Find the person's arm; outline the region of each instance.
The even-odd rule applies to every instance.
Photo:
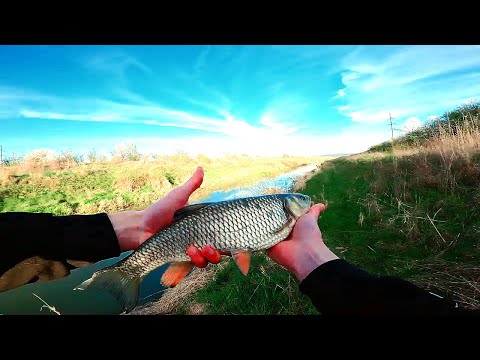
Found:
[[[308,213],[299,218],[292,232],[288,238],[268,250],[267,255],[295,275],[300,281],[300,291],[309,297],[316,308],[325,316],[358,315],[454,315],[474,312],[460,309],[455,302],[440,297],[420,288],[409,282],[398,278],[385,276],[375,276],[351,264],[335,255],[323,242],[322,235],[317,223],[319,215],[326,207],[322,204],[313,205]],[[204,253],[199,252],[192,247],[189,251],[200,256]]]
[[[272,259],[292,272],[300,281],[300,291],[309,297],[318,310],[324,315],[439,315],[458,314],[462,312],[457,303],[440,297],[420,288],[409,282],[398,278],[387,276],[375,276],[339,258],[324,244],[318,222],[319,214],[326,209],[323,204],[317,204],[312,207],[309,212],[299,219],[289,238],[268,250],[268,254]]]
[[[120,255],[120,247],[114,230],[107,214],[60,216],[55,216],[51,214],[35,213],[13,213],[0,213],[0,237],[1,241],[0,262],[0,275],[23,260],[37,256],[45,259],[56,260],[75,260],[93,262]]]
[[[300,284],[300,291],[309,297],[317,309],[325,315],[449,315],[460,314],[463,310],[459,308],[457,303],[433,294],[418,287],[411,283],[396,277],[384,276],[375,276],[353,265],[342,259],[337,259],[321,264],[310,273],[306,277]]]
[[[124,251],[134,250],[141,244],[161,229],[172,223],[175,211],[187,205],[189,197],[203,182],[203,170],[200,166],[190,179],[181,186],[173,190],[163,198],[143,210],[87,215],[55,216],[51,214],[14,212],[8,213],[0,213],[0,239],[1,243],[0,260],[0,291],[8,290],[39,279],[48,280],[66,276],[78,264],[86,265],[105,259],[119,256]],[[192,261],[196,266],[196,259],[192,257]]]

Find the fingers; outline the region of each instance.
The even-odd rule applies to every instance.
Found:
[[[187,250],[186,252],[188,256],[189,256],[191,260],[198,268],[202,268],[206,267],[208,263],[206,259],[202,254],[198,248],[194,246],[190,246]]]
[[[209,262],[213,264],[217,264],[221,259],[221,255],[216,249],[209,245],[206,246],[201,249],[201,252]]]
[[[186,254],[190,257],[192,261],[197,267],[202,268],[206,266],[209,262],[213,264],[218,264],[221,260],[221,254],[212,246],[208,245],[204,247],[200,250],[196,247],[192,245],[187,249]]]

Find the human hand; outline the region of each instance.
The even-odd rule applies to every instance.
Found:
[[[316,268],[326,262],[332,260],[339,258],[324,244],[321,232],[317,222],[320,214],[326,208],[324,204],[316,204],[309,209],[309,211],[298,219],[289,237],[266,251],[267,255],[278,264],[281,265],[291,272],[301,281],[311,272]]]
[[[192,245],[186,250],[187,256],[189,256],[191,260],[197,267],[202,268],[206,267],[209,263],[216,264],[220,262],[222,254],[211,245],[207,245],[200,249]]]
[[[291,233],[288,238],[278,244],[267,250],[267,254],[270,258],[290,271],[301,281],[313,270],[324,263],[339,258],[327,248],[323,241],[321,232],[318,226],[317,220],[320,213],[325,210],[325,204],[316,204],[305,214],[298,219]],[[201,249],[191,246],[187,249],[188,254],[197,267],[205,267],[209,262],[215,264],[221,260],[221,254],[215,249],[209,245]]]
[[[171,191],[164,197],[141,211],[125,211],[108,214],[116,234],[122,252],[136,249],[141,244],[164,227],[170,225],[177,210],[184,207],[188,204],[188,200],[192,193],[200,187],[203,181],[204,172],[202,167],[198,167],[190,179],[182,185]]]

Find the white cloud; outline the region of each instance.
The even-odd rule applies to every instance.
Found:
[[[197,74],[199,72],[205,67],[206,63],[206,59],[211,48],[210,46],[206,46],[200,53],[198,56],[194,65],[194,69]]]
[[[347,108],[338,108],[339,112],[357,122],[373,123],[385,121],[389,112],[401,122],[411,117],[425,118],[429,113],[440,113],[469,101],[480,92],[480,48],[469,46],[359,46],[341,60],[341,80],[344,85],[345,96],[340,97]]]
[[[86,59],[83,61],[84,66],[93,70],[107,72],[119,76],[123,76],[126,70],[131,67],[141,71],[149,76],[154,72],[145,64],[136,58],[120,50],[116,49],[117,50],[111,50],[107,52],[97,54]]]
[[[219,110],[219,117],[213,117],[203,116],[185,111],[158,106],[148,106],[123,104],[107,101],[96,103],[101,106],[97,111],[86,113],[65,113],[35,110],[24,108],[18,111],[18,115],[27,118],[37,118],[55,120],[126,123],[133,123],[157,126],[174,127],[193,129],[213,133],[218,133],[239,138],[245,137],[258,139],[264,137],[271,137],[287,135],[296,132],[299,128],[287,122],[281,121],[282,118],[287,119],[292,115],[287,112],[283,113],[281,119],[277,116],[279,109],[271,108],[259,119],[258,124],[252,124],[246,121],[238,119],[226,110]],[[87,102],[83,108],[92,108],[93,104]]]
[[[344,97],[346,94],[344,89],[340,89],[336,92],[338,93],[333,97],[336,98]]]
[[[154,138],[140,138],[128,139],[128,142],[136,144],[142,153],[159,153],[172,154],[179,150],[184,151],[192,156],[202,154],[212,157],[220,157],[226,154],[240,154],[270,156],[280,156],[284,154],[303,156],[315,156],[328,154],[349,153],[356,153],[364,151],[374,144],[382,142],[389,138],[388,133],[385,129],[377,129],[353,127],[334,135],[326,136],[297,135],[265,136],[259,138],[255,136],[234,137],[232,136],[210,137]],[[125,141],[119,139],[118,142]]]
[[[402,126],[402,130],[405,132],[410,132],[415,130],[422,126],[422,124],[420,120],[418,118],[414,117],[410,117]]]
[[[377,109],[379,110],[374,109],[370,110],[368,109],[360,111],[351,111],[352,106],[343,106],[338,108],[339,112],[351,118],[352,121],[356,122],[369,124],[372,123],[379,123],[384,122],[386,125],[389,121],[391,115],[392,120],[404,116],[410,112],[410,109],[393,109],[389,110],[385,109],[383,110]]]
[[[20,110],[19,114],[23,117],[28,118],[38,118],[54,120],[60,120],[81,121],[104,122],[133,122],[121,118],[115,114],[108,114],[100,115],[90,114],[86,115],[80,114],[67,114],[48,112],[42,112],[26,110]]]

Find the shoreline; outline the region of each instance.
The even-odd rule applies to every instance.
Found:
[[[119,315],[172,315],[176,314],[180,306],[184,305],[186,300],[190,299],[197,292],[202,288],[215,279],[217,274],[223,270],[230,262],[230,258],[224,257],[221,262],[215,265],[210,264],[206,267],[202,269],[196,268],[182,281],[175,288],[165,289],[164,294],[158,299],[138,307],[127,314],[123,313]],[[303,175],[295,179],[292,188],[292,192],[300,191],[305,188],[306,182],[321,170],[322,164],[318,164],[314,169]],[[204,315],[209,304],[204,304],[192,302],[186,307],[187,315]]]

